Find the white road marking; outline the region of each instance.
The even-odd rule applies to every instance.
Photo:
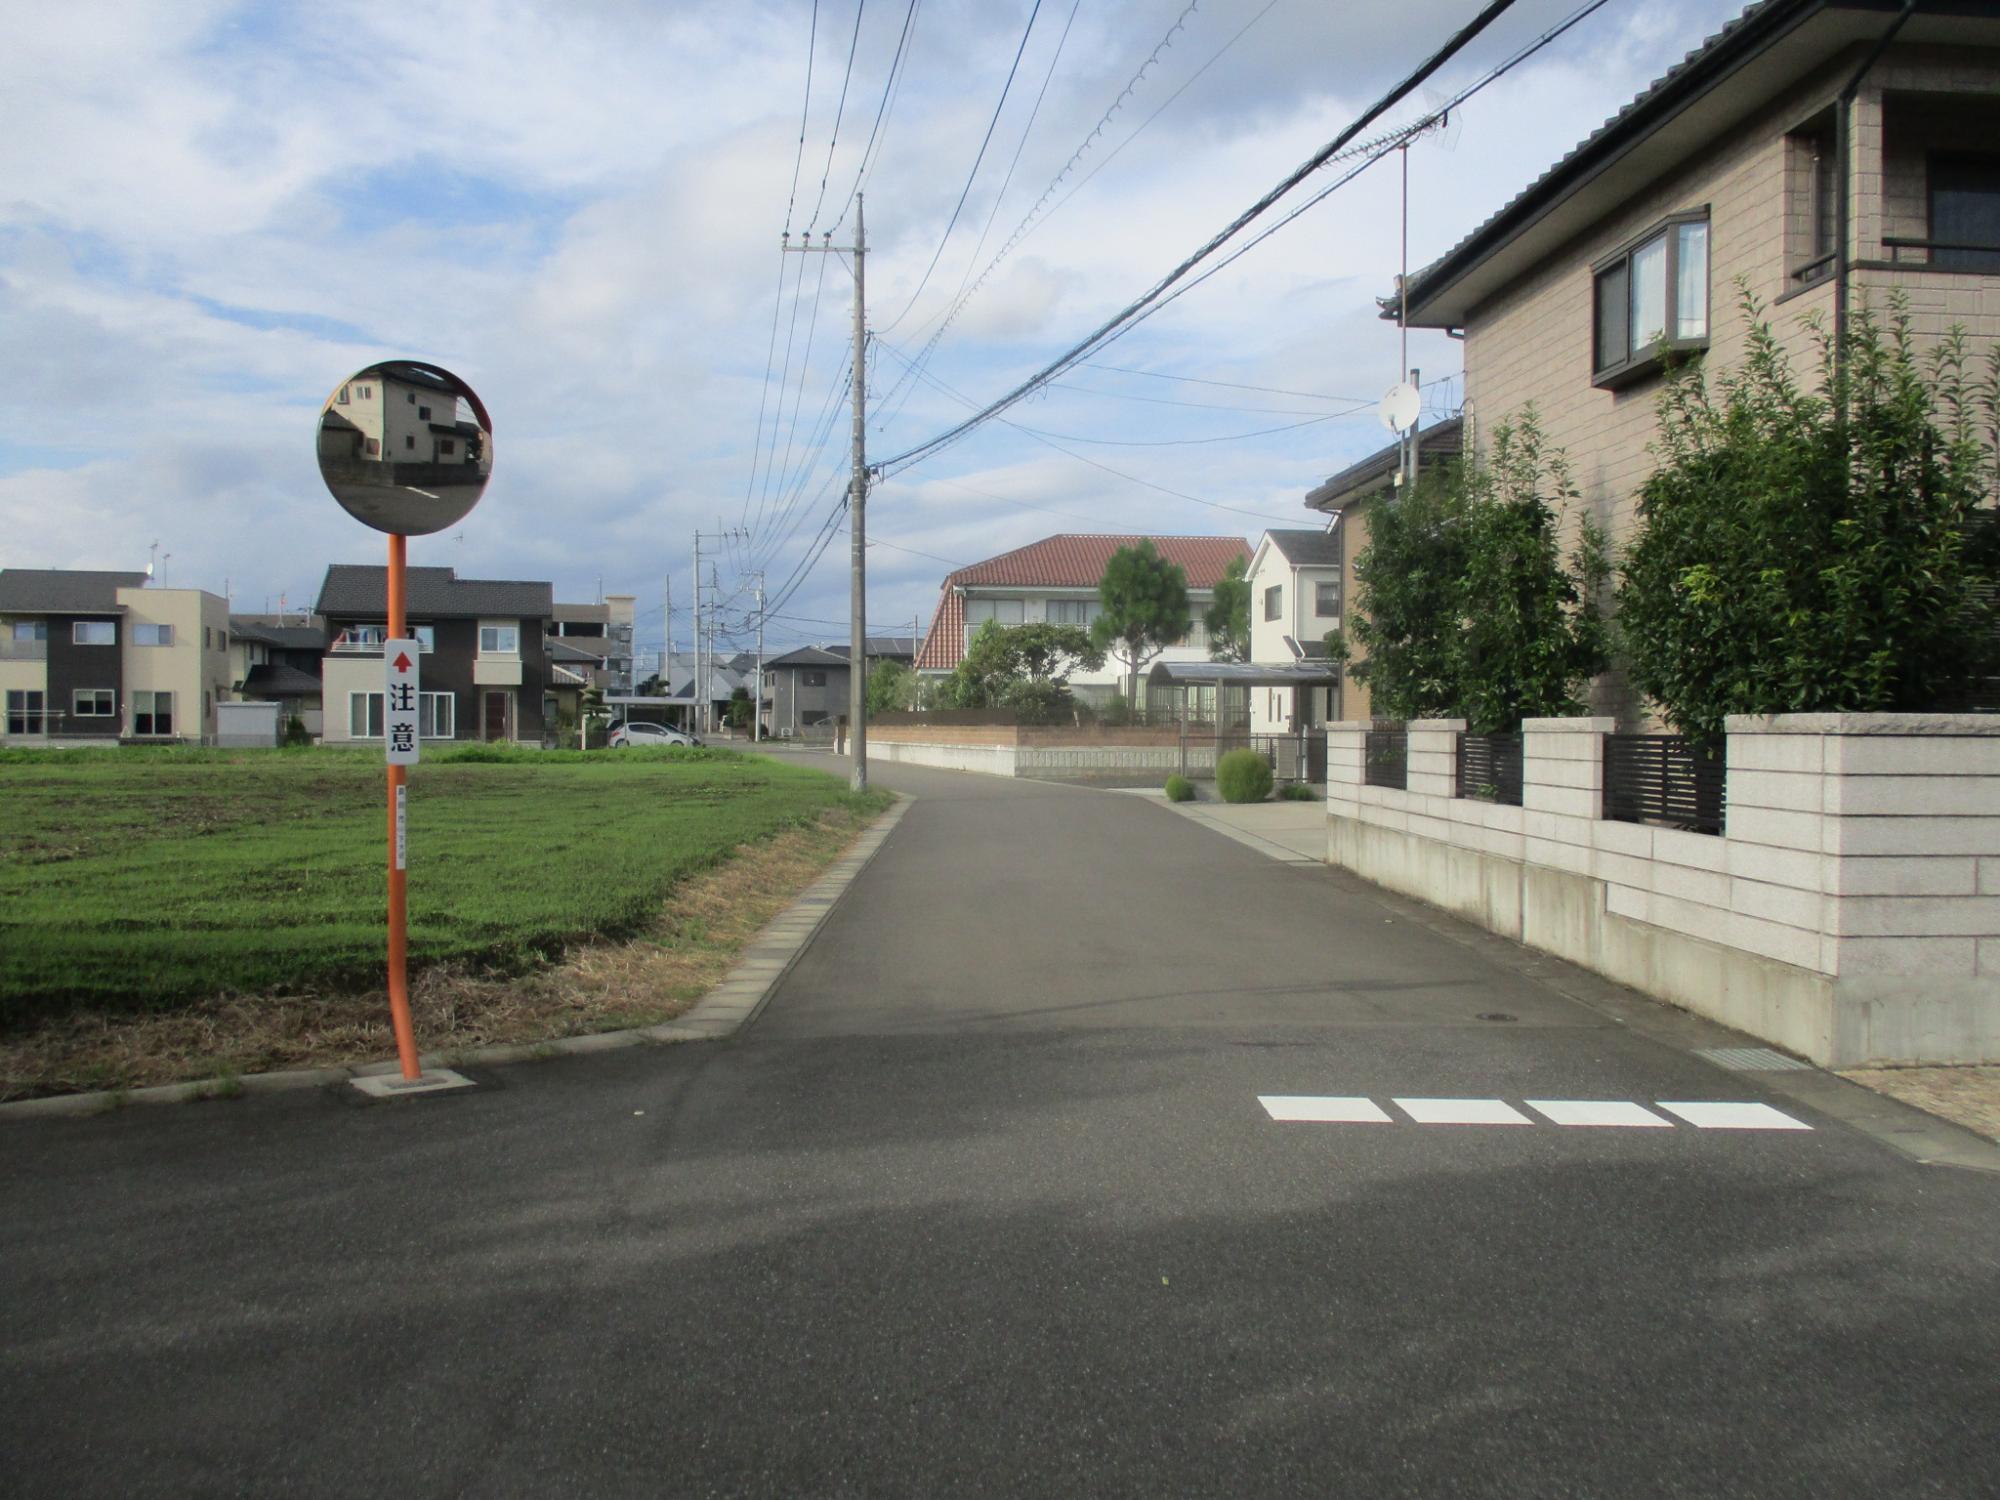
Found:
[[[1418,1124],[1495,1125],[1531,1125],[1535,1122],[1499,1099],[1396,1098],[1392,1101]]]
[[[1392,1118],[1370,1099],[1357,1097],[1287,1096],[1259,1096],[1259,1101],[1274,1121],[1350,1123],[1393,1123]]]
[[[1576,1127],[1673,1128],[1673,1121],[1662,1118],[1636,1103],[1625,1101],[1592,1101],[1527,1099],[1526,1104],[1559,1126]]]
[[[1812,1127],[1762,1103],[1716,1102],[1675,1102],[1659,1101],[1658,1107],[1701,1129],[1776,1130],[1810,1131]]]

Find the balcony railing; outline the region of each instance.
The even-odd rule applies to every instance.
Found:
[[[1928,266],[1937,269],[1982,272],[2000,271],[2000,244],[1955,242],[1904,236],[1885,236],[1882,242],[1894,263]],[[1904,251],[1922,252],[1923,260],[1905,261]]]
[[[15,639],[10,636],[0,637],[0,660],[27,661],[43,661],[47,659],[47,643],[45,639]]]

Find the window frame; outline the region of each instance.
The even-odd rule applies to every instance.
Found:
[[[1283,583],[1266,586],[1263,591],[1263,621],[1267,623],[1279,621],[1283,619]]]
[[[131,644],[136,648],[142,647],[155,648],[162,647],[171,648],[174,644],[174,627],[170,624],[135,622],[132,627]],[[147,638],[148,631],[154,635],[152,639]]]
[[[1709,348],[1714,318],[1712,217],[1708,205],[1665,215],[1591,265],[1588,307],[1592,353],[1592,385],[1599,389],[1616,390],[1657,373],[1672,356],[1700,353]],[[1659,241],[1663,249],[1663,337],[1633,348],[1634,331],[1631,327],[1632,261]],[[1698,223],[1704,228],[1704,327],[1698,337],[1681,337],[1679,298],[1681,228]],[[1605,362],[1602,345],[1601,286],[1613,274],[1620,280],[1625,351],[1620,358]]]
[[[174,736],[175,696],[173,690],[135,690],[132,695],[132,734],[134,738],[164,738]],[[161,717],[160,700],[165,700],[165,726],[161,727],[159,721]],[[142,716],[153,722],[146,728],[141,730],[140,721]],[[141,710],[141,699],[147,700],[148,706]]]
[[[1318,619],[1339,618],[1341,613],[1342,582],[1337,579],[1315,579],[1314,617]],[[1332,608],[1325,605],[1330,590],[1332,599]]]
[[[1926,154],[1925,172],[1926,234],[1931,241],[1946,241],[1937,224],[1937,179],[1940,167],[1955,169],[1977,168],[1991,174],[1996,196],[2000,196],[2000,153],[1973,151],[1934,151]],[[1992,250],[1930,250],[1929,266],[1962,274],[1992,275],[2000,272],[2000,248]]]
[[[46,736],[48,729],[48,715],[46,693],[43,689],[10,689],[6,690],[0,705],[5,710],[0,715],[0,730],[10,737]],[[16,727],[17,720],[22,727]]]
[[[72,644],[83,646],[116,646],[118,642],[116,621],[100,620],[74,620],[72,626]],[[82,631],[100,629],[109,632],[109,640],[93,640],[84,638]]]
[[[518,622],[482,621],[478,628],[478,655],[483,658],[516,659],[520,657],[521,631]],[[489,633],[497,637],[503,633],[512,636],[512,644],[488,646],[487,641]]]
[[[47,619],[16,619],[11,622],[10,638],[17,642],[33,642],[46,643],[48,639]]]
[[[72,692],[72,703],[71,716],[77,718],[116,718],[118,714],[116,690],[109,688],[74,688]],[[87,697],[93,706],[85,708],[84,703]]]

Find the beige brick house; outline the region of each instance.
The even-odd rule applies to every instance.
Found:
[[[1483,449],[1494,427],[1534,403],[1550,441],[1567,451],[1587,509],[1620,549],[1634,532],[1636,495],[1651,470],[1663,358],[1678,353],[1729,368],[1744,354],[1743,288],[1760,300],[1803,376],[1814,361],[1809,316],[1832,328],[1841,302],[1881,309],[1900,291],[1924,339],[1961,324],[1981,349],[2000,338],[2000,5],[1933,3],[1911,13],[1887,0],[1762,0],[1697,49],[1442,257],[1410,279],[1408,323],[1464,337],[1466,442]],[[1635,707],[1613,681],[1599,694],[1604,707],[1631,717]]]

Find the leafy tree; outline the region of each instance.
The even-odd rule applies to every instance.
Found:
[[[1247,561],[1239,556],[1229,562],[1222,578],[1215,587],[1211,607],[1205,612],[1204,622],[1209,634],[1211,660],[1245,662],[1250,660],[1252,631],[1250,611],[1250,586],[1247,580]]]
[[[976,632],[965,655],[940,694],[947,706],[963,708],[1015,707],[1031,718],[1064,718],[1071,710],[1067,679],[1075,669],[1101,667],[1104,655],[1080,627],[1039,623],[1009,628],[988,620]]]
[[[1564,455],[1547,447],[1532,406],[1514,423],[1496,430],[1491,461],[1459,472],[1469,497],[1470,538],[1465,561],[1460,711],[1474,734],[1512,733],[1528,717],[1558,717],[1583,712],[1588,683],[1608,665],[1607,628],[1600,603],[1610,571],[1602,532],[1586,517],[1579,524],[1579,544],[1565,567],[1558,538],[1565,509],[1580,498]]]
[[[903,711],[910,706],[915,689],[915,677],[911,670],[896,661],[878,663],[870,669],[866,682],[866,709],[871,718],[886,713]]]
[[[1462,699],[1464,597],[1471,529],[1467,519],[1467,495],[1460,465],[1425,471],[1405,494],[1369,506],[1369,542],[1355,558],[1356,593],[1351,629],[1355,644],[1366,654],[1349,669],[1353,678],[1368,684],[1373,711],[1385,717],[1404,719],[1451,716]]]
[[[592,684],[584,688],[579,697],[579,749],[587,749],[592,726],[600,726],[607,722],[609,717],[604,702],[604,694],[600,686]]]
[[[1184,569],[1161,559],[1149,538],[1116,550],[1108,562],[1098,588],[1102,611],[1091,630],[1092,645],[1124,662],[1128,676],[1128,701],[1136,708],[1138,675],[1145,665],[1187,634],[1189,607]]]
[[[1547,446],[1532,406],[1495,431],[1490,462],[1474,458],[1425,474],[1407,497],[1372,507],[1369,544],[1356,559],[1357,595],[1353,635],[1368,655],[1350,671],[1369,685],[1375,710],[1395,718],[1463,716],[1475,734],[1511,733],[1524,718],[1579,712],[1589,682],[1607,663],[1607,630],[1598,601],[1610,573],[1601,532],[1586,519],[1579,524],[1579,542],[1566,564],[1559,540],[1566,511],[1579,496],[1562,453]],[[1329,657],[1346,662],[1350,645],[1341,632],[1328,633]]]
[[[732,728],[743,729],[749,726],[754,709],[748,688],[740,685],[733,689],[725,714],[725,721]]]
[[[1957,330],[1924,361],[1913,350],[1907,313],[1899,298],[1886,327],[1863,308],[1851,320],[1844,360],[1817,323],[1818,390],[1802,387],[1754,297],[1742,296],[1750,331],[1744,363],[1710,382],[1694,367],[1671,377],[1661,399],[1660,466],[1640,492],[1642,532],[1623,562],[1618,618],[1634,682],[1682,733],[1712,743],[1731,713],[1926,710],[1990,665],[1994,606],[1979,599],[1976,525],[1992,481],[1994,428],[2000,403],[2000,348],[1990,355],[1984,376],[1968,376],[1964,335]]]

